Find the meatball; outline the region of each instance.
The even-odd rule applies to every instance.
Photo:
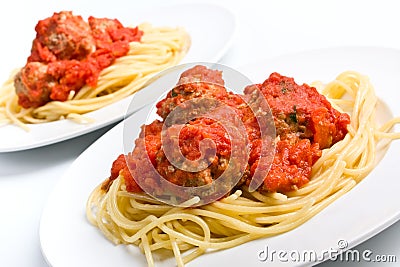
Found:
[[[293,78],[283,76],[277,73],[273,73],[263,83],[250,86],[245,89],[245,94],[250,96],[260,91],[270,106],[273,116],[277,135],[275,154],[271,165],[265,166],[259,165],[260,151],[260,141],[254,140],[251,157],[251,175],[247,182],[249,184],[256,168],[261,168],[266,173],[262,186],[257,190],[271,192],[287,192],[299,188],[307,183],[311,177],[311,167],[321,157],[322,149],[330,147],[337,142],[343,139],[347,131],[346,127],[350,120],[349,116],[334,109],[325,97],[318,93],[316,89],[306,84],[300,85],[296,83]]]
[[[75,16],[69,11],[63,11],[58,13],[54,13],[52,17],[39,21],[35,29],[37,33],[33,43],[30,57],[28,58],[28,62],[32,62],[36,61],[41,62],[52,62],[58,60],[75,59],[79,60],[83,59],[88,55],[96,50],[96,44],[91,32],[89,25],[83,20],[81,16]]]
[[[132,153],[127,156],[127,164],[130,168],[131,172],[125,180],[128,188],[137,188],[136,181],[131,178],[131,176],[135,177],[148,186],[155,192],[162,192],[163,189],[159,183],[160,174],[165,179],[174,184],[187,187],[195,187],[210,184],[222,174],[228,166],[229,159],[231,148],[231,144],[221,124],[212,120],[201,118],[184,125],[173,125],[166,130],[164,143],[161,143],[162,122],[156,121],[148,125],[143,126],[140,136],[135,143],[136,145]],[[113,165],[111,179],[115,179],[120,170],[126,167],[117,160]],[[199,144],[206,139],[211,139],[216,147],[206,146],[204,151]],[[170,147],[172,152],[167,159],[167,147]],[[148,158],[142,155],[147,152]],[[170,158],[174,163],[169,162]],[[192,170],[188,172],[188,168]]]
[[[51,89],[55,83],[51,75],[48,74],[48,65],[38,62],[30,62],[23,68],[18,72],[14,78],[14,83],[19,100],[19,105],[25,108],[36,107],[40,106],[48,102],[50,98]]]
[[[272,73],[263,83],[247,87],[244,94],[252,94],[257,87],[262,93],[269,105],[273,114],[277,135],[282,139],[308,139],[313,142],[318,143],[321,149],[328,148],[340,140],[342,140],[347,132],[346,126],[350,121],[348,114],[341,113],[332,107],[324,95],[319,94],[315,88],[306,84],[300,85],[296,84],[293,78],[283,76],[277,73]]]
[[[157,113],[164,119],[168,116],[171,111],[181,104],[189,100],[196,98],[223,99],[227,97],[228,93],[224,86],[224,82],[222,78],[222,72],[220,71],[209,69],[203,66],[198,65],[182,73],[176,87],[171,90],[167,95],[166,98],[157,103]],[[188,110],[193,107],[187,107]]]

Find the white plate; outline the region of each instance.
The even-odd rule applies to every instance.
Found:
[[[400,210],[398,188],[400,184],[397,177],[400,170],[398,159],[400,152],[400,141],[394,141],[385,156],[375,169],[359,184],[351,191],[301,226],[287,233],[250,242],[235,248],[203,255],[192,262],[187,266],[265,266],[267,262],[261,262],[258,258],[260,252],[268,246],[269,251],[297,251],[301,253],[305,251],[314,251],[320,256],[330,249],[338,249],[338,240],[344,240],[350,248],[378,233],[400,218]],[[85,204],[91,190],[108,176],[111,163],[122,150],[123,123],[120,123],[89,147],[72,165],[62,178],[49,198],[42,215],[40,227],[40,238],[42,251],[49,264],[56,267],[67,266],[146,266],[145,258],[136,247],[128,249],[123,245],[115,246],[105,239],[97,229],[88,223],[85,216]],[[400,51],[378,48],[346,47],[309,51],[263,61],[241,68],[255,82],[261,82],[275,70],[282,74],[294,77],[297,82],[310,82],[315,80],[330,81],[340,72],[351,69],[367,74],[375,86],[378,96],[384,100],[394,114],[400,115],[400,106],[398,105],[400,77]],[[139,125],[146,120],[147,107],[130,117]],[[284,262],[278,260],[276,253],[273,265],[304,265],[310,262]],[[157,266],[171,266],[171,262],[164,262]],[[387,117],[391,114],[382,114]]]
[[[156,26],[183,26],[191,36],[191,46],[182,63],[202,61],[217,62],[224,54],[232,43],[235,29],[235,19],[231,12],[219,6],[207,4],[187,4],[162,7],[143,10],[135,10],[121,8],[110,10],[104,9],[89,13],[99,17],[116,17],[125,25],[136,25],[143,22],[149,22]],[[31,131],[27,132],[15,125],[7,125],[0,128],[0,152],[18,151],[42,146],[54,143],[78,136],[95,130],[115,122],[123,118],[132,97],[129,97],[94,112],[86,113],[87,117],[94,119],[94,123],[86,124],[79,124],[66,120],[32,125],[28,125]],[[136,94],[142,99],[141,104],[147,104],[153,101],[159,93],[144,89]],[[30,48],[23,53],[19,53],[21,58],[15,60],[22,63]],[[5,69],[13,64],[2,64],[1,71],[9,73],[11,69]],[[26,39],[19,42],[31,43],[30,35],[25,35]],[[75,14],[79,14],[84,16],[85,12],[74,11]],[[6,79],[7,74],[1,73],[0,77]],[[34,24],[25,26],[33,29]],[[138,106],[136,110],[142,107]]]

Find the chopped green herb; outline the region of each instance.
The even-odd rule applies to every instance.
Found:
[[[173,90],[172,89],[171,95],[172,97],[176,97],[178,94]]]
[[[286,83],[284,81],[280,81],[279,85],[281,86],[281,92],[284,94],[289,91],[289,88],[288,88]]]
[[[298,122],[297,117],[297,109],[295,104],[293,107],[294,112],[289,114],[289,118],[295,123],[296,123]]]

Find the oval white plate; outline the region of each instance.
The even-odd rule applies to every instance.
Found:
[[[191,37],[191,46],[182,63],[196,62],[198,61],[217,62],[225,53],[232,43],[235,29],[235,19],[232,13],[226,9],[215,5],[205,4],[188,4],[184,5],[177,5],[141,10],[122,9],[100,10],[95,16],[116,17],[125,25],[136,25],[143,22],[149,22],[156,26],[180,26],[185,28]],[[68,120],[64,120],[33,125],[28,125],[31,131],[27,132],[15,125],[7,125],[0,127],[0,152],[6,152],[23,150],[42,146],[54,143],[75,137],[95,130],[115,122],[123,118],[131,101],[132,96],[124,99],[99,110],[85,114],[88,118],[92,118],[95,122],[88,124],[78,124]],[[138,106],[136,110],[155,100],[159,93],[144,89],[137,93],[136,97],[140,97],[142,106]],[[8,65],[3,63],[2,71],[6,71],[3,67]],[[30,43],[32,40],[19,40]],[[1,76],[8,77],[2,73]],[[34,24],[28,27],[34,27]]]
[[[345,240],[350,248],[378,233],[400,218],[400,210],[398,188],[400,141],[395,141],[391,145],[383,159],[373,171],[351,191],[301,226],[287,233],[254,241],[235,248],[203,255],[192,262],[187,266],[265,266],[270,258],[265,263],[259,260],[260,251],[268,248],[269,252],[314,251],[322,258],[323,251],[337,250],[339,240]],[[146,266],[145,258],[135,246],[115,246],[103,237],[101,233],[85,219],[85,205],[90,192],[109,175],[110,166],[115,157],[122,153],[123,123],[120,123],[98,140],[79,156],[62,178],[49,198],[42,215],[40,226],[40,238],[42,251],[49,264],[56,267],[67,266]],[[397,100],[400,94],[395,85],[400,85],[400,51],[380,48],[347,47],[309,51],[258,62],[241,68],[242,72],[257,82],[262,82],[273,70],[285,75],[294,77],[297,82],[311,82],[315,80],[330,81],[339,73],[346,70],[356,70],[369,76],[375,86],[378,96],[384,100],[394,114],[400,115],[400,107]],[[129,119],[135,120],[138,128],[145,121],[148,107],[132,115]],[[278,260],[276,254],[272,265],[307,265],[311,262],[284,262]],[[156,266],[171,266],[174,260],[162,262]],[[380,105],[380,111],[388,111]],[[391,114],[382,114],[385,118]]]

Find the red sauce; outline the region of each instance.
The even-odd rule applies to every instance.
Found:
[[[118,58],[127,54],[129,50],[129,42],[140,41],[143,32],[136,28],[124,27],[118,20],[114,19],[89,17],[86,23],[81,16],[74,16],[71,12],[63,11],[59,13],[54,13],[52,17],[39,21],[35,28],[36,32],[36,37],[33,41],[31,52],[26,65],[15,77],[15,85],[20,105],[25,108],[36,107],[43,105],[52,100],[66,101],[71,91],[77,92],[86,84],[92,87],[96,86],[99,74],[105,68],[111,65]]]
[[[316,89],[305,84],[301,85],[296,84],[293,78],[286,77],[276,73],[272,73],[269,78],[261,84],[246,87],[243,95],[227,92],[223,85],[222,74],[217,71],[210,70],[202,66],[197,66],[182,74],[177,87],[170,91],[166,98],[160,101],[157,105],[159,115],[165,119],[175,107],[183,103],[189,111],[192,107],[187,100],[206,98],[214,99],[232,108],[243,123],[247,133],[249,156],[246,169],[237,186],[250,183],[256,168],[265,170],[264,182],[257,190],[267,192],[287,192],[301,187],[308,183],[310,179],[312,166],[321,155],[323,149],[328,148],[337,142],[343,139],[347,132],[346,128],[350,121],[349,116],[334,109],[324,96],[318,93]],[[167,134],[176,138],[167,139],[179,146],[180,151],[187,159],[194,160],[200,156],[199,143],[207,137],[214,142],[216,149],[215,158],[209,158],[208,168],[198,172],[189,172],[174,168],[166,157],[161,142],[161,130],[164,122],[159,121],[143,126],[141,134],[132,153],[128,155],[126,160],[121,156],[114,162],[107,185],[121,173],[124,178],[128,191],[137,192],[141,190],[133,177],[137,177],[141,182],[151,185],[154,191],[161,190],[160,185],[153,179],[151,174],[154,169],[163,177],[174,184],[191,187],[208,184],[219,177],[226,169],[232,149],[231,143],[225,130],[221,124],[211,119],[197,118],[187,122],[183,117],[169,122]],[[262,139],[260,129],[255,116],[247,103],[252,103],[253,108],[261,107],[258,100],[263,96],[267,101],[271,109],[276,130],[276,140]],[[261,150],[262,142],[266,145],[276,144],[271,166],[259,159],[268,156]],[[151,161],[150,165],[145,163],[146,159],[143,155],[146,151]],[[131,173],[126,172],[130,167]],[[173,158],[178,158],[177,153]]]
[[[282,138],[289,138],[289,135],[295,133],[302,138],[307,138],[318,144],[321,149],[329,147],[343,138],[347,132],[346,126],[350,121],[348,114],[343,114],[333,108],[329,102],[323,95],[319,94],[315,88],[306,84],[300,85],[296,84],[293,78],[285,77],[277,73],[272,73],[268,79],[261,84],[255,85],[260,89],[267,101],[272,111],[276,128],[278,132],[276,133]],[[247,87],[245,93],[249,94],[252,92],[252,87]]]

